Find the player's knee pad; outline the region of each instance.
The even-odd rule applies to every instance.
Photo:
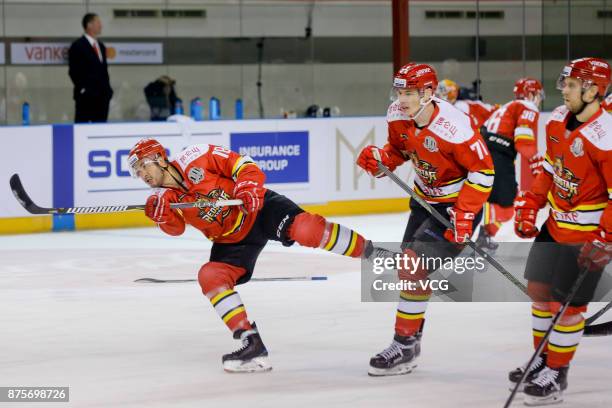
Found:
[[[237,280],[245,273],[245,269],[243,268],[220,262],[208,262],[202,266],[198,274],[198,281],[202,290],[203,294],[210,298],[222,290],[232,289],[235,285]]]
[[[527,293],[531,299],[535,303],[541,303],[550,302],[551,298],[551,286],[550,284],[534,281],[528,281],[527,289]],[[547,310],[551,307],[547,307],[546,311]]]
[[[316,248],[320,246],[322,241],[326,226],[326,222],[325,218],[317,214],[312,214],[307,212],[303,212],[295,216],[292,224],[288,230],[288,235],[290,239],[297,242],[301,245],[307,247]]]

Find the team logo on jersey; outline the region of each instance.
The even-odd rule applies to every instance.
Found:
[[[427,150],[433,153],[439,150],[437,144],[436,140],[431,136],[426,136],[424,140],[423,145]]]
[[[578,137],[572,142],[572,145],[570,146],[570,150],[572,154],[576,157],[580,157],[584,155],[584,143],[582,139]]]
[[[426,185],[431,186],[437,181],[437,168],[430,163],[424,160],[419,159],[417,155],[416,150],[408,153],[410,158],[412,162],[416,173]]]
[[[556,196],[568,202],[571,202],[572,198],[578,194],[578,186],[580,181],[570,169],[564,167],[563,161],[563,157],[555,157],[553,169],[554,169],[553,181],[556,188]]]
[[[205,174],[203,169],[198,167],[194,167],[189,170],[189,172],[187,176],[190,181],[194,184],[197,184],[201,182],[204,178],[204,174]]]
[[[216,223],[222,226],[225,219],[231,213],[231,207],[207,207],[199,209],[198,217],[205,221],[212,223]],[[196,192],[196,202],[207,201],[226,200],[231,197],[219,187],[208,192],[206,195]]]

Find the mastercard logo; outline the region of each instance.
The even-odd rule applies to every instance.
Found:
[[[110,47],[106,48],[106,55],[107,59],[111,60],[115,58],[117,54],[117,52],[115,48],[113,47]]]

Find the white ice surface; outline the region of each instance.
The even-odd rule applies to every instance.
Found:
[[[328,275],[328,282],[254,282],[238,287],[250,317],[256,320],[275,366],[272,372],[260,374],[226,374],[221,367],[221,355],[238,347],[195,283],[147,285],[132,282],[138,277],[195,278],[200,265],[207,260],[211,243],[191,229],[183,237],[168,237],[153,228],[9,236],[0,237],[0,386],[70,386],[70,403],[49,405],[59,407],[501,407],[507,395],[507,371],[523,363],[531,353],[530,309],[526,303],[431,303],[428,312],[420,366],[410,375],[374,379],[366,375],[369,358],[390,344],[393,333],[395,303],[361,303],[359,262],[295,246],[289,249],[272,242],[262,253],[254,276],[258,277]],[[612,337],[583,339],[570,372],[570,386],[565,395],[565,407],[612,407]],[[395,241],[400,240],[408,214],[335,218],[374,240]],[[0,403],[0,407],[42,407],[50,404]],[[502,237],[511,237],[511,225],[504,225]],[[520,395],[512,406],[523,406]]]

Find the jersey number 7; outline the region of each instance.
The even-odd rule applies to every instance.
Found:
[[[479,160],[483,160],[486,155],[488,155],[488,152],[482,140],[477,140],[477,141],[470,145],[470,149],[478,154]]]

